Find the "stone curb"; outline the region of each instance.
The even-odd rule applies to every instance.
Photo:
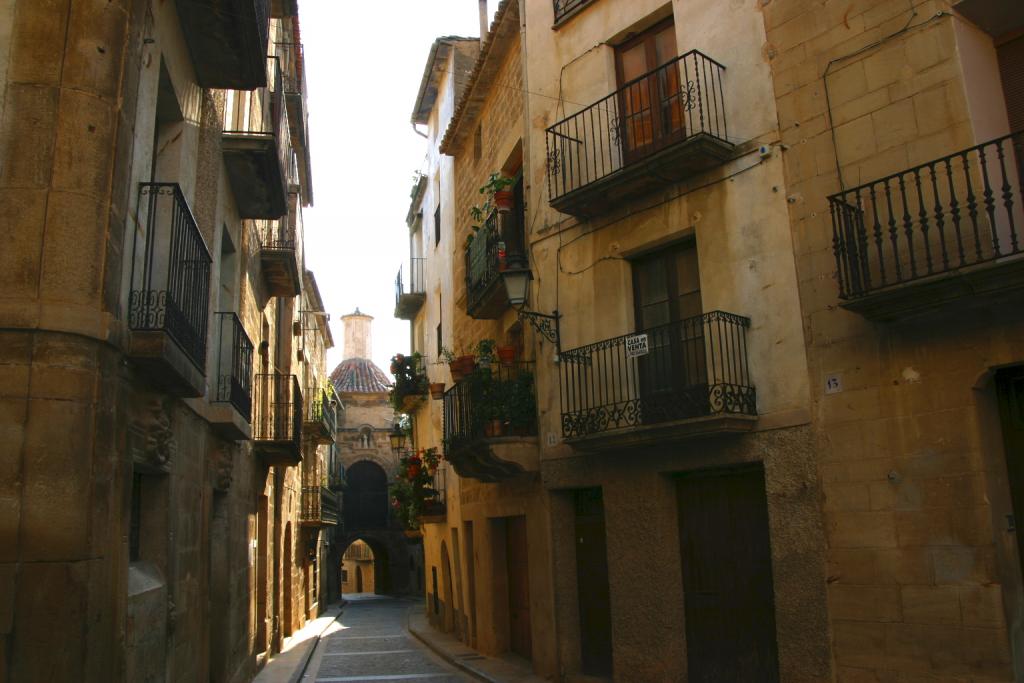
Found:
[[[406,630],[430,650],[450,664],[460,670],[485,683],[503,683],[498,679],[494,678],[489,675],[454,657],[417,630],[414,630],[411,625],[411,617],[414,611],[418,609],[422,609],[422,605],[416,605],[409,608],[406,615]]]

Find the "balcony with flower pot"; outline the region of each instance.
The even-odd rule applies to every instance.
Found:
[[[535,388],[532,362],[493,363],[484,358],[471,373],[444,393],[444,438],[446,458],[460,476],[473,478],[486,482],[504,481],[539,469]]]
[[[425,370],[422,355],[417,352],[410,355],[397,354],[391,358],[390,371],[395,379],[394,384],[389,394],[389,401],[393,409],[398,413],[409,413],[415,410],[425,402],[428,393],[429,383]]]
[[[436,448],[427,448],[414,451],[407,451],[400,457],[394,483],[389,488],[394,515],[406,532],[418,532],[422,523],[429,523],[444,520],[444,490],[438,486],[443,485],[444,479],[442,457]]]

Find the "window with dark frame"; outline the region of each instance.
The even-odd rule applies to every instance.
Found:
[[[441,205],[439,199],[434,214],[435,245],[435,246],[439,245],[441,240]]]

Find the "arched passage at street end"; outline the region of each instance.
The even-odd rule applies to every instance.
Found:
[[[347,488],[343,500],[343,509],[345,529],[352,532],[387,529],[389,517],[387,474],[379,464],[366,460],[362,460],[349,467],[346,473]]]

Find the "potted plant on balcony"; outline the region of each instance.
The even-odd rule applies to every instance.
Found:
[[[515,183],[515,179],[504,176],[497,172],[492,172],[485,183],[479,190],[479,194],[486,194],[488,198],[487,203],[496,207],[500,213],[506,213],[510,212],[514,204],[514,197],[513,193],[509,188]]]
[[[493,363],[496,347],[496,343],[494,339],[480,339],[476,346],[476,351],[477,361],[480,366],[488,367]]]
[[[516,347],[511,345],[502,345],[496,347],[497,354],[500,362],[504,367],[509,367],[514,363],[516,354]]]
[[[471,354],[464,354],[456,355],[454,351],[446,347],[442,346],[440,350],[440,357],[449,364],[449,368],[452,375],[453,381],[457,382],[461,381],[471,374],[476,366],[476,358]]]
[[[408,412],[415,409],[423,401],[428,389],[428,381],[423,366],[422,355],[417,352],[407,356],[399,353],[392,357],[390,368],[392,374],[395,378],[395,382],[389,394],[389,401],[393,409],[397,412]]]
[[[429,389],[432,400],[439,400],[443,399],[444,394],[446,386],[444,382],[433,382],[429,384]]]
[[[419,517],[423,514],[426,499],[434,497],[438,494],[433,488],[433,477],[439,464],[441,457],[435,447],[406,453],[399,460],[395,481],[389,488],[394,512],[399,521],[406,530],[415,531],[419,529]]]

